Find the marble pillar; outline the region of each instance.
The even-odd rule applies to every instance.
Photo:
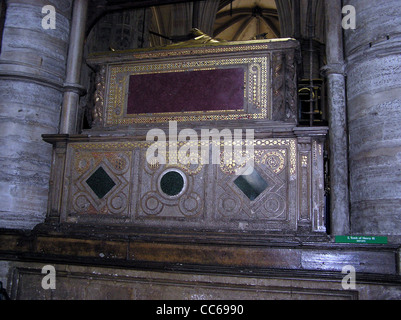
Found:
[[[343,235],[348,234],[350,230],[348,176],[348,155],[347,134],[346,111],[346,98],[342,36],[341,15],[341,0],[325,0],[326,24],[326,48],[327,64],[323,69],[327,79],[327,90],[329,114],[330,169],[331,189],[331,234],[336,235]]]
[[[379,0],[375,1],[357,0],[346,0],[343,5],[353,5],[356,10],[356,29],[344,30],[346,59],[349,142],[351,219],[352,232],[356,234],[401,236],[401,111],[401,6],[399,0]]]
[[[47,208],[48,188],[52,149],[50,145],[42,141],[41,134],[56,134],[59,129],[60,109],[63,97],[70,26],[71,0],[8,0],[0,61],[0,143],[1,147],[0,164],[0,228],[30,229],[44,220]],[[52,4],[56,11],[56,29],[42,29],[42,19],[47,15],[42,13],[43,6]]]
[[[87,16],[88,4],[88,0],[75,0],[74,3],[68,54],[66,80],[64,84],[65,91],[63,101],[60,125],[60,134],[76,134],[78,125],[78,112],[80,96],[85,93],[85,89],[80,83],[82,63],[82,59],[84,50],[85,31]]]

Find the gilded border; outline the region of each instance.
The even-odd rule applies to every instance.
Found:
[[[108,74],[109,84],[107,90],[107,100],[105,108],[106,126],[121,125],[127,125],[139,123],[161,123],[171,121],[183,122],[192,121],[240,120],[243,119],[271,119],[272,114],[271,106],[269,100],[270,95],[268,91],[269,56],[260,56],[247,58],[203,59],[184,61],[177,61],[149,64],[137,63],[108,65]],[[219,67],[226,68],[233,66],[241,66],[246,68],[244,83],[244,94],[247,113],[243,110],[206,111],[197,113],[193,112],[165,113],[150,116],[147,114],[140,114],[133,116],[127,116],[126,113],[128,84],[130,75],[139,74],[144,74],[207,70],[218,69]],[[249,113],[249,109],[255,110]]]
[[[155,142],[143,141],[127,141],[125,142],[97,142],[75,143],[68,144],[75,150],[89,150],[116,151],[133,150],[139,148],[147,148]],[[292,177],[296,176],[297,172],[297,141],[293,138],[285,139],[277,138],[275,139],[265,139],[245,140],[240,142],[242,146],[248,145],[252,142],[254,147],[280,147],[285,146],[289,148],[290,160],[289,158],[290,163],[289,170]],[[177,141],[177,147],[179,147],[196,143],[199,147],[208,142],[200,141]],[[230,142],[220,141],[220,147],[224,147],[225,144],[229,143],[237,143],[236,141]],[[168,149],[168,142],[166,142],[166,146]],[[208,143],[214,143],[213,141]]]

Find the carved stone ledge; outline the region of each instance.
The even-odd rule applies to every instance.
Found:
[[[50,79],[50,78],[43,75],[38,75],[21,71],[3,70],[0,69],[0,78],[3,79],[28,82],[29,83],[33,83],[48,87],[55,90],[62,92],[63,90],[63,84],[60,82],[56,80]]]
[[[373,281],[384,281],[401,284],[401,278],[397,274],[397,261],[396,257],[397,247],[388,245],[373,246],[361,245],[342,245],[330,243],[311,242],[301,245],[273,245],[257,246],[250,244],[238,244],[234,246],[228,242],[210,244],[203,242],[194,242],[188,243],[185,239],[169,241],[149,240],[139,234],[121,239],[102,239],[85,235],[75,236],[57,233],[46,233],[35,231],[29,233],[13,230],[0,230],[0,256],[1,260],[34,261],[99,266],[105,266],[139,268],[158,270],[190,271],[195,272],[219,271],[231,274],[244,274],[244,269],[261,276],[275,273],[283,275],[287,274],[312,275],[336,274],[338,278],[343,277],[341,273],[343,265],[353,265],[358,273],[358,281],[364,278]]]

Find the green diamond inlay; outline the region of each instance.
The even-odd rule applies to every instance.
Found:
[[[247,175],[242,175],[237,178],[234,182],[237,187],[252,201],[256,199],[267,187],[268,185],[267,183],[254,168],[251,173]]]
[[[99,167],[86,181],[87,184],[98,197],[100,199],[101,199],[116,185],[115,183],[106,172],[102,167]]]

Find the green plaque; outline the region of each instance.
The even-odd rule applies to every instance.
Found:
[[[387,237],[377,236],[336,236],[335,238],[335,242],[338,243],[348,243],[367,244],[385,244],[389,243]]]

